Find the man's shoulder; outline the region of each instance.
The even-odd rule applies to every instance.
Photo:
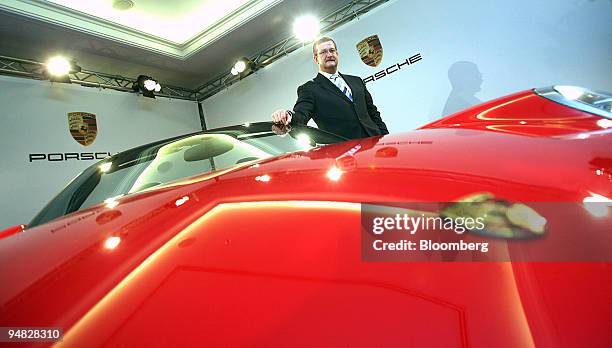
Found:
[[[298,89],[311,88],[316,85],[314,79],[312,79],[299,86]]]
[[[352,75],[341,73],[344,79],[347,80],[347,79],[352,81],[355,80],[362,81],[361,77],[353,75]]]
[[[344,73],[341,73],[343,77],[353,78],[357,78],[359,79],[361,78],[357,76]]]

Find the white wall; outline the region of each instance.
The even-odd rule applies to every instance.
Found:
[[[340,71],[364,78],[420,52],[423,59],[415,64],[367,85],[389,128],[392,133],[413,129],[467,105],[471,105],[521,90],[555,84],[571,84],[603,90],[612,91],[612,20],[612,0],[517,0],[513,1],[449,0],[396,0],[383,5],[329,34],[336,40],[340,53]],[[317,69],[312,60],[311,46],[308,45],[203,102],[208,128],[253,121],[268,120],[272,111],[280,107],[291,109],[295,101],[297,86],[314,77]],[[362,38],[378,33],[384,52],[382,63],[375,69],[361,62],[355,46]],[[452,90],[448,75],[451,66],[457,87]]]
[[[29,153],[48,153],[117,152],[156,140],[201,130],[198,110],[195,102],[163,98],[151,99],[129,93],[50,82],[0,76],[0,149],[2,156],[0,171],[0,229],[21,223],[27,223],[71,179],[95,161],[74,159],[52,162],[45,160],[29,162]],[[69,132],[67,112],[88,112],[96,115],[98,131],[95,141],[90,146],[83,146],[74,140]]]

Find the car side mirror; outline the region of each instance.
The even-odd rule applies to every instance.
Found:
[[[28,226],[24,224],[20,224],[20,225],[13,226],[0,231],[0,239],[2,239],[14,234],[21,232]]]

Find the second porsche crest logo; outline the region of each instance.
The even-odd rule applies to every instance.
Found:
[[[71,112],[66,115],[68,116],[69,130],[73,138],[79,143],[85,146],[87,146],[93,143],[96,137],[97,133],[97,128],[96,115],[94,114],[83,112]]]
[[[379,37],[376,35],[372,35],[360,41],[356,46],[361,59],[366,65],[373,67],[377,67],[381,63],[383,55],[383,49]]]

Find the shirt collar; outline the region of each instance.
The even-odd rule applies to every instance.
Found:
[[[322,71],[320,71],[318,72],[327,78],[327,79],[331,79],[332,74]],[[337,71],[336,74],[339,74],[339,71]]]

